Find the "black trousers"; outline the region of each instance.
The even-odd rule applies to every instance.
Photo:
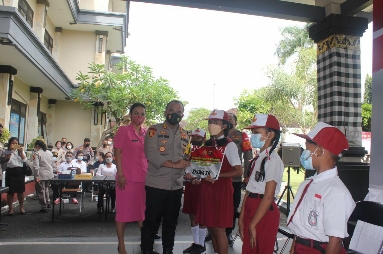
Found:
[[[141,233],[141,245],[142,251],[149,251],[153,250],[154,238],[159,228],[162,219],[162,241],[163,249],[169,250],[173,250],[176,227],[178,222],[178,218],[181,205],[182,189],[174,190],[166,190],[145,186],[146,194],[146,201],[145,220],[143,221],[143,225]]]
[[[54,200],[60,197],[59,193],[59,188],[61,184],[62,183],[55,182],[53,183],[51,183],[51,187],[53,191],[53,200]],[[73,198],[77,198],[77,193],[71,193],[71,194]],[[67,188],[78,188],[75,186],[68,186],[66,183],[65,186]]]
[[[111,202],[111,208],[113,209],[115,208],[115,204],[116,194],[115,185],[111,185],[113,186],[110,186],[108,195],[109,195]],[[99,208],[103,207],[103,197],[106,192],[106,187],[103,186],[99,186],[98,201],[97,207]]]
[[[229,228],[226,228],[226,234],[228,235],[232,234],[233,229],[234,230],[236,222],[236,218],[238,217],[238,209],[240,204],[241,198],[242,186],[242,182],[232,182],[233,189],[234,189],[233,193],[234,211],[233,223],[233,227]]]

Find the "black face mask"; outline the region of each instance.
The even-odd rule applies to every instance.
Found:
[[[85,143],[85,147],[89,147],[91,145],[87,143],[86,145]]]
[[[173,114],[167,114],[167,120],[169,124],[174,125],[178,124],[182,119],[182,116],[176,113],[171,113]]]
[[[202,141],[191,141],[191,144],[195,146],[202,146],[203,142],[202,144]]]
[[[103,144],[103,147],[106,147],[107,145],[108,144]]]

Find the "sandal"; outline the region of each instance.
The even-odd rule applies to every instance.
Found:
[[[14,216],[14,213],[12,212],[8,212],[9,217],[10,216]]]
[[[20,209],[20,214],[24,215],[26,213],[24,209]]]

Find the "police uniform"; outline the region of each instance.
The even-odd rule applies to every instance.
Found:
[[[38,195],[40,204],[42,209],[45,210],[50,203],[49,192],[49,183],[51,178],[52,180],[53,176],[53,170],[52,165],[53,157],[52,153],[48,150],[44,151],[41,149],[36,151],[33,156],[33,160],[34,176],[39,178],[39,183],[36,182],[36,191]]]
[[[184,169],[164,167],[160,165],[169,160],[175,162],[183,159],[184,151],[188,143],[188,133],[180,127],[173,129],[169,128],[166,122],[151,126],[148,130],[145,137],[145,153],[148,160],[148,169],[146,179],[146,208],[141,237],[141,245],[143,251],[152,251],[154,242],[154,237],[159,227],[162,219],[162,239],[163,249],[173,249],[174,243],[175,232],[181,204]]]
[[[108,145],[105,147],[102,146],[98,148],[98,153],[102,152],[104,155],[108,152],[109,152],[113,154],[113,150],[111,146],[109,145]]]
[[[82,151],[84,156],[83,161],[88,162],[94,157],[94,153],[91,147],[90,146],[86,147],[83,145],[79,145],[81,146],[76,147],[73,153],[74,156],[76,156],[79,151]]]
[[[59,148],[61,149],[54,148],[52,149],[52,153],[56,152],[57,154],[57,162],[59,166],[62,162],[66,161],[65,160],[66,150],[65,151],[63,147]]]
[[[299,185],[295,200],[300,200],[306,186],[312,181],[305,194],[289,225],[288,226],[297,238],[309,239],[319,242],[324,250],[329,240],[329,236],[344,238],[348,236],[347,229],[347,221],[355,207],[355,204],[350,193],[344,184],[339,178],[337,168],[334,168],[315,175],[307,179]],[[310,252],[310,248],[304,248],[308,246],[300,246],[299,241],[301,240],[297,239],[297,247],[300,248],[299,253],[316,253]],[[295,211],[298,202],[294,202],[291,211]],[[294,212],[291,212],[287,221],[289,222]]]
[[[236,129],[232,129],[234,130],[230,131],[228,136],[236,145],[238,149],[238,155],[241,160],[241,164],[244,168],[244,174],[240,176],[232,178],[232,185],[234,190],[233,194],[234,210],[233,227],[226,229],[226,234],[230,236],[235,226],[235,222],[238,215],[238,208],[240,204],[241,199],[242,185],[242,177],[248,177],[248,173],[249,163],[253,156],[252,149],[249,138],[245,132],[242,132]]]

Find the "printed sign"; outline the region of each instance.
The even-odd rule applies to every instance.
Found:
[[[191,173],[195,177],[200,178],[204,178],[211,174],[211,178],[216,180],[218,179],[224,157],[225,147],[203,146],[193,146],[191,154],[190,166],[185,169],[185,173]]]

